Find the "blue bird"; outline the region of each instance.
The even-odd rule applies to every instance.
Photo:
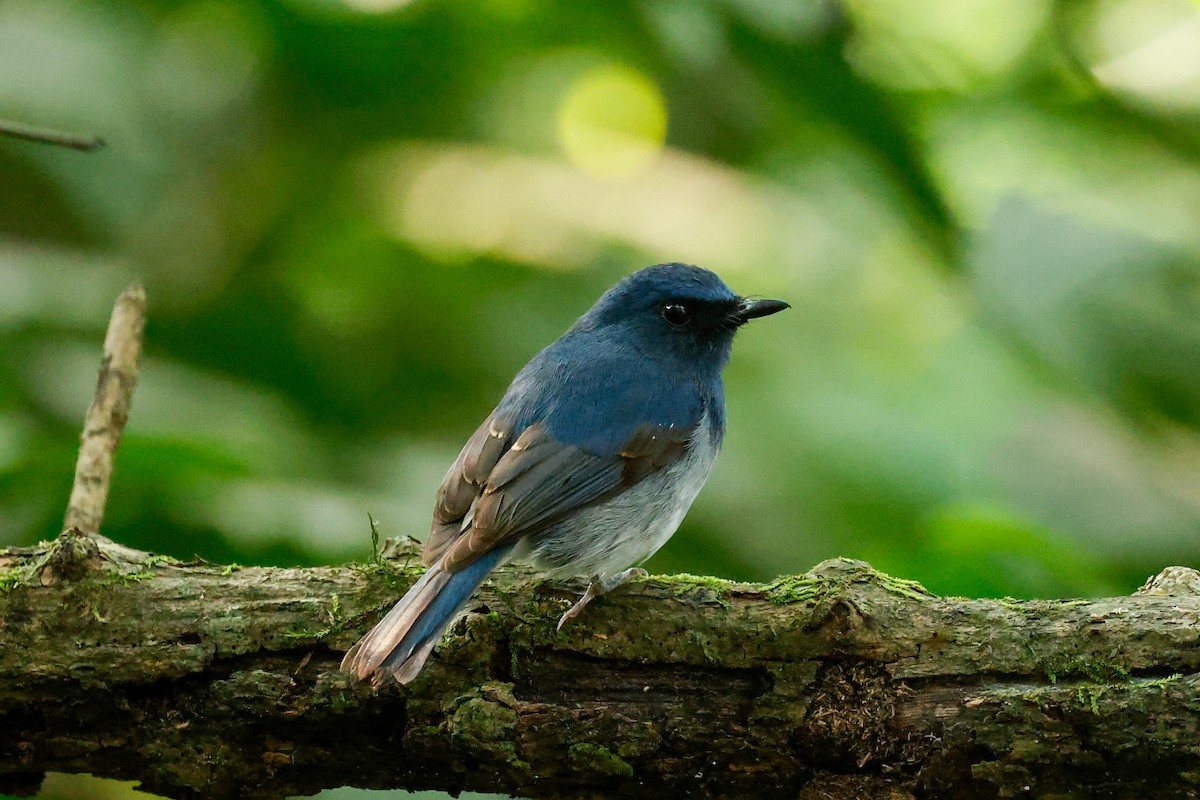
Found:
[[[722,370],[728,359],[735,331],[747,321],[789,308],[784,301],[738,297],[713,271],[674,262],[643,269],[615,285],[561,337],[534,357],[517,375],[496,408],[468,440],[438,489],[431,532],[422,557],[429,569],[382,620],[347,652],[341,666],[357,681],[408,683],[419,673],[447,625],[492,569],[512,559],[531,563],[551,577],[591,576],[586,592],[560,619],[559,628],[595,598],[646,572],[638,567],[673,535],[708,476],[724,436],[725,418]]]

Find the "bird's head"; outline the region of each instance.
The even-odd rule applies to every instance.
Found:
[[[785,301],[747,298],[735,294],[715,273],[699,267],[677,263],[667,263],[645,268],[627,277],[605,293],[580,321],[580,326],[588,330],[611,329],[633,339],[642,352],[660,353],[679,358],[716,360],[716,366],[724,366],[735,331],[751,319],[776,313],[790,306]]]

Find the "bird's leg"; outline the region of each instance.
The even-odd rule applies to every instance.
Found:
[[[593,577],[586,591],[572,607],[562,615],[557,625],[559,631],[565,623],[579,614],[594,598],[607,593],[620,586],[632,579],[645,577],[649,574],[644,568],[634,567],[602,580],[598,575]]]

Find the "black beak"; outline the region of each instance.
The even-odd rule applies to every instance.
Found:
[[[731,316],[739,325],[744,324],[752,319],[771,315],[791,307],[787,302],[773,299],[755,299],[743,298]]]

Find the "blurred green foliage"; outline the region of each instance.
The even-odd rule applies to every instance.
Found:
[[[737,291],[788,298],[795,310],[741,333],[727,377],[730,427],[723,456],[691,516],[650,568],[762,580],[837,555],[859,557],[947,594],[1041,596],[1127,592],[1165,564],[1200,562],[1200,8],[1185,0],[783,2],[727,0],[558,4],[535,0],[453,3],[430,0],[9,0],[0,6],[0,116],[104,135],[110,146],[93,156],[0,140],[0,543],[24,543],[56,535],[70,484],[78,428],[90,397],[110,303],[128,281],[145,280],[151,301],[145,361],[104,530],[116,540],[176,556],[248,563],[321,563],[367,556],[370,511],[388,535],[424,535],[440,474],[522,364],[622,275],[654,261],[683,260],[717,269]]]

